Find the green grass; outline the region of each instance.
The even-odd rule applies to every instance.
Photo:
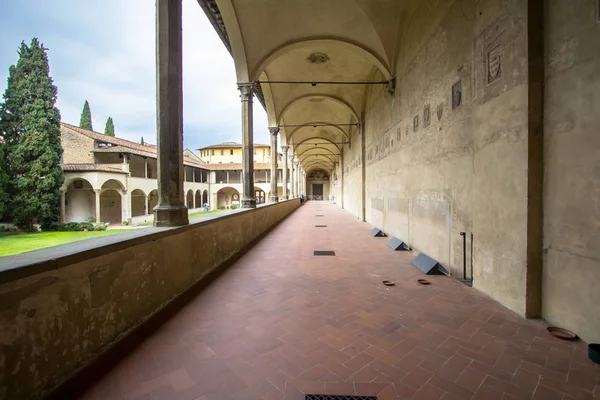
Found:
[[[109,235],[126,231],[124,230],[110,230],[106,231],[74,232],[53,232],[27,233],[19,234],[15,232],[0,232],[0,256],[6,256],[18,254],[39,249],[58,245],[87,239]]]

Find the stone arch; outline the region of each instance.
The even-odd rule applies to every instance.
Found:
[[[154,208],[157,206],[158,202],[158,193],[156,189],[153,189],[148,195],[148,201],[147,199],[148,205],[148,213],[153,213]]]
[[[146,196],[145,192],[140,189],[136,189],[131,192],[131,209],[132,217],[142,216],[147,214],[147,203]]]
[[[101,222],[113,224],[119,224],[123,221],[122,216],[122,197],[120,192],[115,189],[109,188],[104,188],[100,194],[100,218]]]
[[[209,200],[208,191],[206,190],[204,190],[202,196],[202,204],[209,204]]]
[[[386,65],[374,52],[367,48],[342,38],[334,37],[309,37],[291,41],[283,44],[277,47],[265,56],[252,71],[250,75],[250,81],[256,81],[269,64],[280,57],[293,50],[305,48],[319,48],[325,43],[330,43],[338,45],[347,46],[353,49],[358,54],[370,60],[375,67],[382,73],[386,80],[391,79],[392,74]]]
[[[288,102],[281,110],[279,114],[279,119],[278,123],[281,124],[281,119],[284,115],[287,110],[295,104],[303,100],[314,98],[324,98],[339,104],[348,109],[348,110],[355,119],[356,121],[360,121],[359,115],[352,105],[344,99],[338,96],[331,94],[321,93],[323,94],[315,94],[311,93],[309,94],[305,94],[297,97]]]
[[[197,208],[201,207],[203,203],[202,200],[202,193],[198,188],[195,193],[195,198],[194,200],[195,204],[195,208]]]
[[[122,181],[115,179],[111,178],[103,181],[101,185],[101,190],[105,190],[110,189],[120,192],[122,192],[126,191],[126,188]]]
[[[64,218],[65,222],[85,222],[88,218],[93,217],[95,218],[96,212],[96,199],[93,185],[86,179],[77,177],[70,179],[65,184],[66,189],[65,194],[65,214]]]
[[[229,208],[233,203],[239,206],[240,202],[240,195],[238,191],[232,187],[224,187],[220,189],[217,193],[217,208]]]
[[[187,191],[186,200],[186,207],[189,209],[193,209],[194,207],[194,193],[191,189]]]

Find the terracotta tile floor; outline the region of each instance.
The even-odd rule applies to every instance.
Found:
[[[432,286],[417,285],[416,279],[424,276],[409,263],[413,255],[388,249],[385,238],[374,238],[369,235],[370,227],[333,204],[308,202],[279,226],[114,367],[85,393],[84,399],[304,399],[303,393],[378,395],[378,399],[483,399],[487,400],[532,399],[540,400],[569,399],[600,399],[600,368],[587,360],[585,343],[569,343],[550,338],[540,322],[526,321],[475,290],[447,277],[431,277]],[[315,257],[312,250],[335,250],[336,257]],[[383,279],[395,280],[397,286],[388,288],[380,284]],[[326,224],[327,228],[315,228],[315,224]]]

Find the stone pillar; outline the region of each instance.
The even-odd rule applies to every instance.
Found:
[[[341,174],[340,195],[340,203],[342,210],[344,207],[344,159],[343,148],[340,152],[340,164]]]
[[[282,192],[283,200],[288,200],[289,198],[288,185],[288,154],[289,146],[281,146],[282,150],[282,164],[283,162],[282,171]]]
[[[252,83],[237,84],[241,93],[242,113],[242,171],[243,181],[242,208],[256,208],[256,201],[254,193],[254,176],[253,153],[253,107],[252,105],[254,88]]]
[[[99,190],[95,190],[95,202],[96,210],[95,208],[96,216],[96,222],[103,222],[101,221],[100,206],[100,197],[101,191]]]
[[[60,209],[60,221],[63,223],[67,222],[66,221],[66,190],[61,190]]]
[[[148,161],[146,157],[144,160],[145,161],[144,174],[144,178],[148,178]]]
[[[218,193],[216,192],[212,194],[213,199],[210,205],[210,209],[213,210],[217,210],[218,206]]]
[[[183,161],[183,124],[182,105],[183,101],[182,78],[182,0],[156,0],[156,14],[157,88],[157,121],[158,203],[154,211],[154,225],[163,227],[168,226],[179,226],[189,224],[188,212],[184,202],[183,185],[184,170]]]
[[[270,135],[270,145],[271,167],[270,191],[271,193],[269,202],[279,202],[278,193],[278,174],[277,163],[278,159],[277,146],[277,136],[279,132],[279,127],[269,127]]]
[[[121,221],[129,221],[131,217],[131,197],[130,192],[129,192],[125,190],[121,192]]]
[[[292,161],[292,186],[293,198],[298,197],[297,180],[297,165],[298,163],[295,157]]]

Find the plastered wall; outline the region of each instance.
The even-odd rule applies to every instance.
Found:
[[[474,287],[522,315],[544,318],[573,330],[586,340],[600,340],[600,315],[595,311],[600,301],[599,231],[600,209],[599,113],[600,73],[600,15],[595,1],[485,1],[443,2],[432,8],[427,1],[404,21],[398,34],[395,94],[391,95],[382,86],[369,86],[365,94],[365,206],[367,222],[408,242],[416,252],[424,252],[438,260],[456,276],[463,276],[463,238],[459,233],[467,232],[467,272],[470,276],[471,232],[473,236]],[[335,168],[339,178],[333,189],[343,195],[345,210],[360,217],[362,187],[359,131],[351,136],[352,146],[343,147],[343,164]],[[461,87],[460,105],[456,104],[455,88]],[[544,30],[535,25],[543,20]],[[373,80],[383,79],[374,72]]]
[[[528,104],[526,7],[522,1],[445,2],[434,8],[425,3],[410,16],[400,30],[396,71],[396,91],[392,97],[383,86],[369,86],[365,96],[365,208],[367,222],[411,244],[415,251],[424,252],[438,260],[455,275],[463,275],[463,242],[460,232],[474,233],[474,283],[477,288],[519,313],[526,314],[527,215],[528,159]],[[344,146],[344,209],[360,217],[362,181],[361,139],[358,131],[351,137],[352,147]],[[460,85],[460,103],[453,99],[453,87]],[[496,56],[500,57],[498,71],[490,63]]]

